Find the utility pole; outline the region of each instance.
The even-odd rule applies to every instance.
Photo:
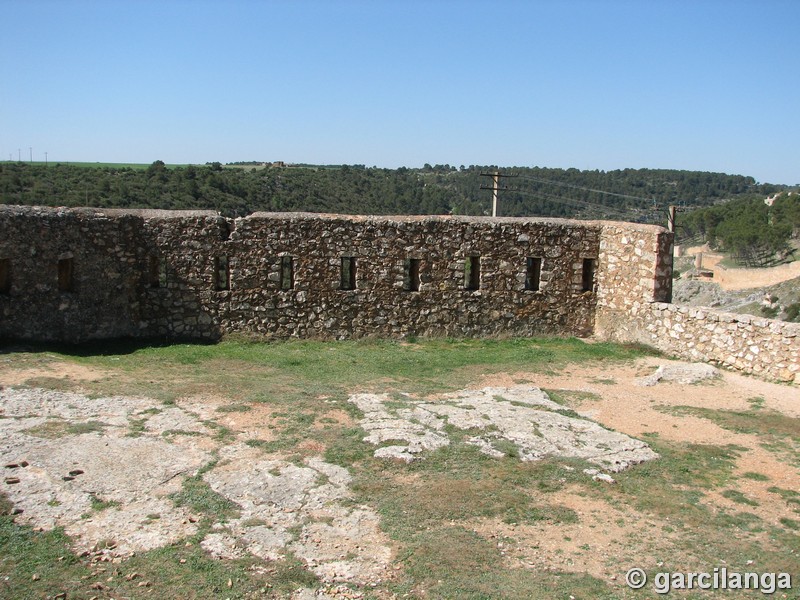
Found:
[[[516,177],[518,175],[502,174],[498,171],[491,173],[480,173],[480,176],[492,177],[492,186],[480,186],[480,189],[490,189],[493,191],[492,208],[492,217],[497,217],[498,191],[508,189],[507,187],[501,188],[500,185],[500,178],[507,178]]]
[[[676,217],[677,213],[687,212],[690,210],[685,206],[670,205],[668,208],[668,220],[667,225],[670,232],[674,233],[677,229]]]
[[[29,147],[30,155],[30,161],[31,165],[33,163],[32,154],[32,147]]]
[[[46,164],[46,168],[48,165],[48,152],[44,152],[46,161],[45,160]]]

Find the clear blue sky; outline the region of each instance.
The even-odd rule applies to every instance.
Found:
[[[751,175],[761,182],[800,183],[800,3],[796,0],[565,0],[533,1],[356,0],[297,1],[0,0],[0,159],[29,159],[32,147],[34,160],[67,161],[200,163],[252,160],[415,167],[430,164],[571,167],[582,169],[673,168]]]

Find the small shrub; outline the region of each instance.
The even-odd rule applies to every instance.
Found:
[[[779,308],[777,307],[762,306],[760,309],[762,315],[768,318],[774,318],[778,315]]]
[[[800,322],[800,302],[796,302],[786,307],[785,311],[785,320],[791,322]]]

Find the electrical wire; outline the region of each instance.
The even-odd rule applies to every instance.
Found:
[[[542,192],[536,192],[519,189],[509,188],[504,191],[524,194],[537,197],[546,200],[550,200],[566,204],[570,204],[579,208],[590,209],[602,214],[607,214],[616,215],[627,220],[633,215],[640,216],[640,213],[632,211],[626,211],[575,199],[552,195]]]
[[[567,183],[541,179],[525,175],[517,175],[521,179],[525,179],[545,184],[561,186],[591,192],[609,195],[622,198],[638,200],[648,202],[653,202],[655,199],[616,193],[597,189],[589,188]]]

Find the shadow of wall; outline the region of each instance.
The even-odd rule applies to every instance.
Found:
[[[48,209],[32,207],[4,207],[0,212],[0,256],[8,266],[6,288],[0,296],[0,338],[52,342],[79,342],[127,337],[177,336],[173,316],[187,310],[186,305],[192,306],[196,319],[206,311],[216,314],[211,303],[199,301],[188,271],[179,264],[174,268],[166,266],[172,280],[162,289],[155,289],[151,277],[151,256],[159,254],[157,229],[149,225],[147,219],[135,211],[103,211],[91,209]],[[210,315],[203,326],[191,328],[185,337],[200,339],[219,338],[219,329]],[[199,217],[177,217],[174,222],[196,221]]]

